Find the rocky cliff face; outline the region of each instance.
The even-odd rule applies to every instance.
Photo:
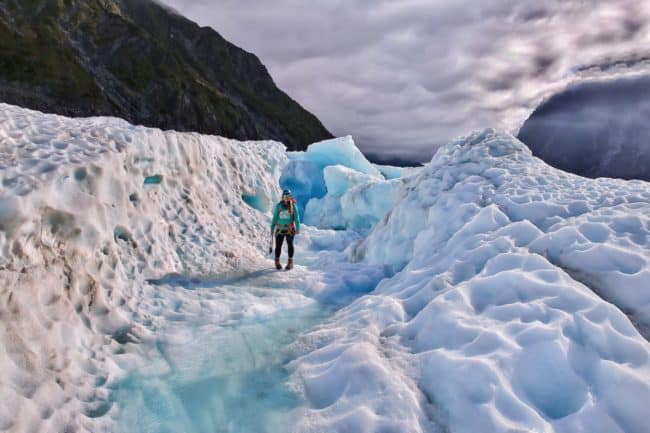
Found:
[[[212,29],[203,27],[150,0],[0,0],[0,101],[49,112],[73,116],[110,115],[123,118],[132,123],[182,131],[195,131],[240,139],[275,139],[283,142],[292,150],[305,148],[308,143],[332,137],[319,120],[278,88],[258,58],[228,42]]]

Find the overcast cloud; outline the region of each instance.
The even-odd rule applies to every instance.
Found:
[[[539,0],[272,0],[161,0],[192,20],[212,27],[233,43],[258,55],[280,87],[320,118],[334,135],[352,134],[363,152],[428,161],[437,145],[477,128],[492,126],[514,132],[543,99],[571,82],[595,77],[647,72],[650,42],[650,2],[643,0]]]

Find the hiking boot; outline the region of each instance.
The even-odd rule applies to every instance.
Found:
[[[285,268],[286,270],[290,270],[293,269],[293,259],[289,258],[288,262]]]
[[[281,266],[280,260],[279,258],[275,258],[275,265],[276,269],[281,270],[282,268],[282,264]]]

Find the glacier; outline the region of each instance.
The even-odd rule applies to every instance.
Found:
[[[649,274],[650,184],[643,182],[583,178],[548,167],[512,136],[487,130],[459,139],[441,148],[420,172],[408,178],[404,195],[367,236],[350,249],[353,260],[390,267],[394,275],[381,281],[374,291],[343,308],[327,323],[301,337],[308,348],[293,364],[296,386],[300,386],[314,409],[299,423],[301,431],[440,431],[647,432],[644,405],[650,398],[650,366],[647,328]]]
[[[348,136],[311,145],[306,152],[288,152],[277,142],[239,142],[219,137],[144,128],[113,118],[69,119],[0,104],[0,364],[4,370],[0,385],[0,430],[10,432],[210,432],[405,432],[648,432],[646,407],[650,397],[650,186],[648,182],[582,178],[547,166],[513,136],[488,129],[449,142],[424,167],[400,169],[370,164]],[[307,224],[296,239],[296,269],[277,273],[268,255],[270,207],[288,185],[299,196]]]

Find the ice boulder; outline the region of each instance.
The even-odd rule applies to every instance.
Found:
[[[351,229],[363,234],[368,233],[377,222],[386,215],[402,195],[404,182],[398,179],[390,181],[381,180],[375,177],[338,165],[324,168],[324,176],[328,195],[319,199],[312,199],[307,205],[304,219],[307,224],[323,228],[338,229]]]
[[[334,196],[341,196],[353,187],[361,184],[378,181],[377,178],[341,165],[327,166],[323,171],[323,172],[327,193]]]
[[[313,199],[308,202],[304,214],[304,223],[315,227],[339,230],[344,230],[346,226],[342,216],[340,197],[330,196],[326,196],[319,199]]]
[[[327,140],[311,144],[305,152],[287,152],[290,161],[285,167],[280,180],[280,184],[283,189],[290,189],[298,201],[301,213],[304,214],[307,203],[312,199],[323,198],[328,191],[324,172],[326,168],[332,166],[339,166],[348,169],[343,176],[339,175],[340,167],[334,175],[330,185],[336,186],[338,191],[345,189],[346,185],[357,184],[360,175],[365,179],[374,178],[379,180],[384,178],[379,170],[369,162],[355,145],[351,136]],[[335,184],[338,179],[350,179],[344,184]]]
[[[391,181],[377,182],[370,182],[357,186],[349,191],[341,197],[341,206],[343,219],[346,223],[346,227],[362,233],[367,233],[382,219],[387,215],[404,193],[404,183],[399,178]]]
[[[351,136],[346,136],[339,138],[331,139],[311,144],[303,155],[304,159],[315,162],[322,168],[332,165],[342,165],[357,171],[377,177],[382,177],[381,173],[374,165],[370,163],[356,146]]]

